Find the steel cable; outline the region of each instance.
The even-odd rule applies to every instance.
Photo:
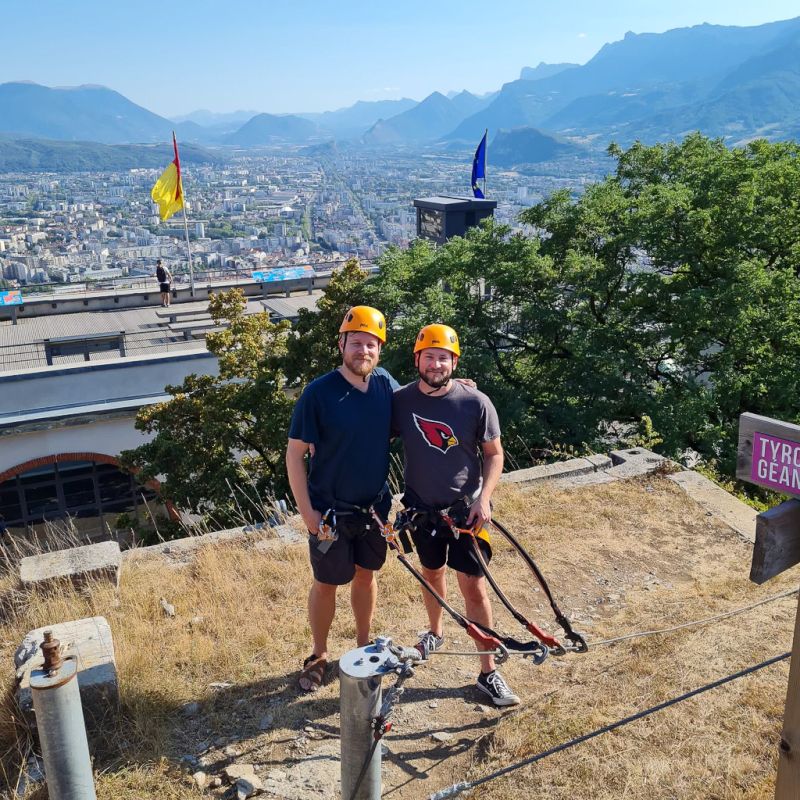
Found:
[[[666,628],[632,633],[609,639],[589,642],[592,648],[608,645],[622,641],[654,635],[669,633],[696,626],[707,624],[738,615],[777,600],[796,595],[800,590],[792,589],[772,596],[747,606],[702,619],[688,622]]]
[[[444,800],[470,790],[555,754],[571,748],[579,744],[670,707],[707,691],[714,689],[791,657],[791,653],[787,652],[737,672],[671,699],[548,749],[528,758],[505,767],[476,780],[460,782],[430,795],[428,800]]]

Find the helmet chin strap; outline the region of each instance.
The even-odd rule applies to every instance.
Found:
[[[428,395],[433,395],[441,389],[445,388],[449,385],[451,378],[448,378],[448,381],[440,386],[436,387],[432,387],[430,383],[429,384],[421,374],[420,379],[427,386],[431,388],[431,391],[426,391],[425,394]]]

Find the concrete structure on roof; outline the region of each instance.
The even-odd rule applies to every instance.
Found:
[[[417,199],[412,202],[417,211],[417,236],[434,242],[441,245],[454,236],[464,236],[469,228],[477,226],[483,219],[493,216],[498,201],[468,197],[442,195]]]

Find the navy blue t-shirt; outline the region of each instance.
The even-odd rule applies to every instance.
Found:
[[[393,391],[400,386],[384,368],[376,368],[371,375],[366,392],[361,392],[347,381],[336,369],[312,381],[305,389],[295,406],[288,436],[315,446],[315,455],[310,460],[308,484],[312,506],[322,512],[336,505],[336,501],[362,506],[368,505],[380,494],[387,480],[389,469],[389,446]]]

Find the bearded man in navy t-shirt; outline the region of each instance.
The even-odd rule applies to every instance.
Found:
[[[392,391],[400,386],[389,373],[377,366],[386,335],[386,324],[382,312],[364,305],[349,309],[340,327],[339,346],[343,365],[309,383],[296,404],[290,428],[286,459],[288,477],[294,498],[309,533],[309,552],[314,578],[307,603],[313,640],[313,653],[305,660],[299,682],[304,691],[315,691],[322,683],[327,665],[328,636],[335,612],[337,586],[351,583],[351,604],[355,620],[357,646],[367,645],[377,597],[376,573],[385,561],[387,545],[372,514],[372,509],[386,522],[392,500],[388,484]],[[337,539],[327,538],[332,528]]]

